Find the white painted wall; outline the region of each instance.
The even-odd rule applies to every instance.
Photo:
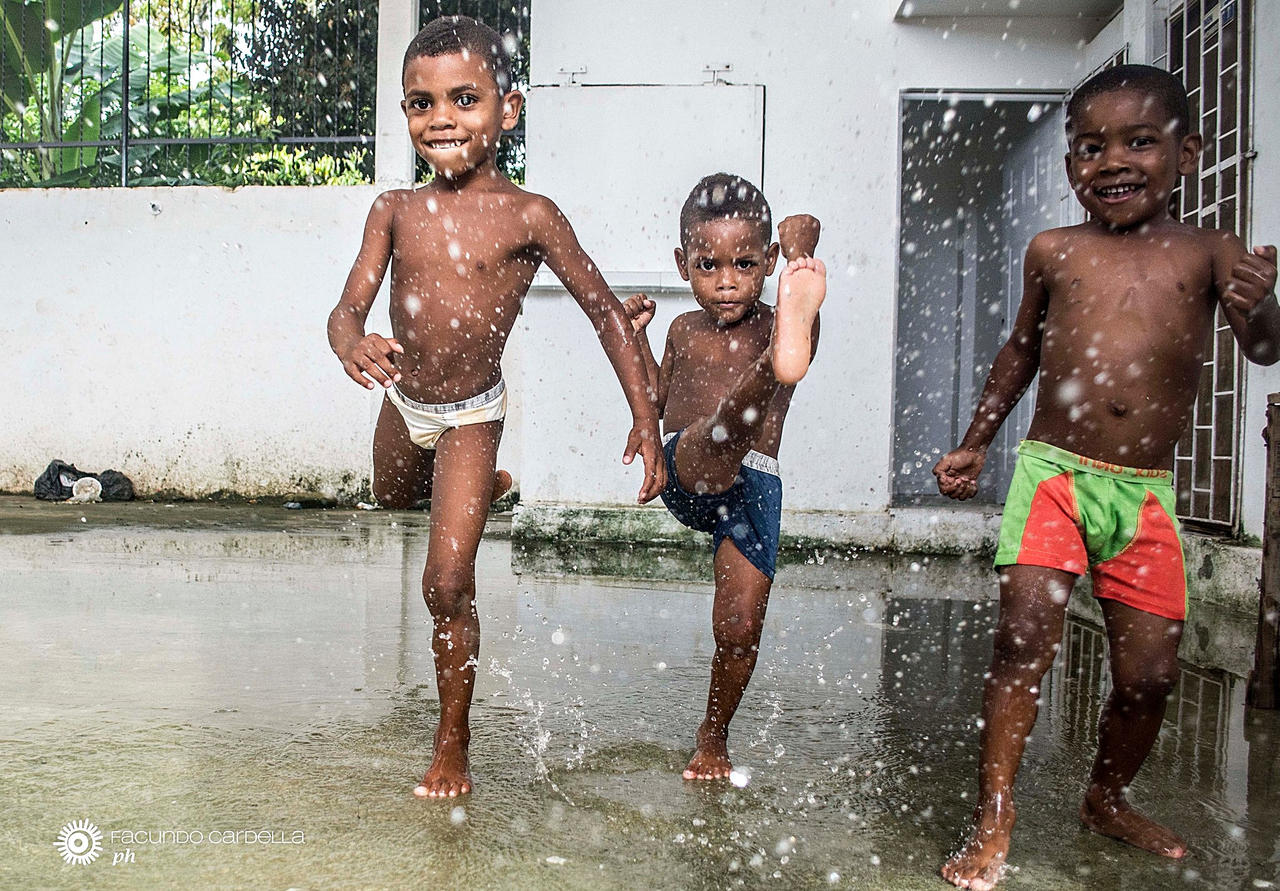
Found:
[[[812,212],[826,224],[819,252],[829,265],[830,285],[818,361],[798,391],[780,455],[791,510],[882,511],[889,503],[896,286],[900,91],[907,89],[1064,90],[1084,75],[1081,23],[1058,20],[966,20],[957,28],[949,21],[895,24],[892,4],[823,0],[684,3],[670,0],[617,4],[578,0],[541,0],[532,7],[532,79],[535,84],[560,84],[563,70],[585,69],[576,79],[587,84],[695,84],[708,80],[704,67],[733,65],[724,78],[738,84],[764,84],[766,91],[763,186],[777,218],[799,211]],[[632,497],[637,480],[619,473],[615,461],[626,416],[612,378],[593,364],[579,373],[559,375],[555,392],[537,391],[540,373],[529,367],[526,441],[552,440],[562,426],[570,432],[538,459],[559,467],[556,479],[524,480],[523,500],[623,503]],[[577,193],[579,169],[534,156],[536,141],[585,140],[597,145],[603,163],[610,163],[614,133],[593,119],[557,117],[529,102],[530,186],[564,203]],[[525,313],[530,358],[558,330],[578,325],[565,299],[534,297],[542,303]],[[650,169],[662,170],[671,158],[700,147],[672,143],[660,126],[645,137]],[[563,423],[563,412],[591,406],[610,435],[588,440]],[[613,172],[656,208],[671,197],[653,190],[648,172],[618,163]],[[626,294],[628,265],[601,266],[616,291]],[[659,304],[665,316],[694,307],[691,300],[672,299]],[[722,136],[719,128],[706,124],[702,143],[715,147]],[[662,225],[674,246],[677,226],[673,214]],[[617,252],[613,244],[593,247],[603,256]],[[564,407],[564,411],[545,411],[547,398]],[[632,236],[619,232],[618,239],[641,238],[638,220]]]
[[[0,375],[9,382],[0,398],[5,434],[0,440],[0,490],[25,491],[51,458],[60,457],[88,470],[121,469],[144,491],[172,489],[192,496],[223,490],[246,494],[281,494],[296,490],[352,491],[369,475],[371,433],[380,398],[348,380],[326,343],[325,323],[359,245],[364,218],[379,189],[371,187],[0,190],[0,272],[5,310],[0,316]],[[384,296],[371,313],[369,329],[389,332]],[[513,436],[503,460],[510,464],[519,439]]]
[[[113,467],[130,475],[142,492],[283,494],[302,489],[331,493],[357,491],[370,475],[370,443],[380,398],[349,381],[326,344],[325,323],[356,253],[368,207],[382,188],[404,186],[412,177],[413,157],[398,104],[401,57],[416,28],[416,2],[394,0],[380,4],[378,142],[377,187],[171,188],[0,190],[0,343],[0,377],[9,383],[0,394],[0,491],[29,491],[33,480],[55,456],[92,471]],[[512,395],[501,462],[519,470],[520,387]],[[384,296],[370,316],[369,330],[389,331]],[[508,350],[506,373],[519,379],[519,340]]]
[[[531,186],[569,208],[600,205],[577,154],[550,150],[574,142],[654,214],[610,219],[605,239],[587,214],[571,215],[621,296],[637,285],[658,293],[663,321],[691,306],[672,272],[661,272],[661,241],[675,245],[674,194],[665,174],[702,152],[708,169],[750,164],[749,145],[727,137],[710,109],[685,122],[704,136],[676,138],[658,122],[628,133],[628,154],[606,118],[568,114],[568,105],[544,101],[572,68],[583,83],[687,85],[708,81],[704,67],[733,66],[725,80],[765,88],[762,183],[778,217],[807,210],[826,223],[820,252],[832,273],[819,360],[797,395],[781,453],[790,510],[881,511],[889,504],[898,236],[899,94],[917,89],[1064,90],[1125,43],[1142,48],[1151,29],[1150,3],[1135,0],[1090,43],[1085,24],[1059,19],[893,21],[893,3],[841,0],[596,3],[592,0],[536,0],[533,9],[533,83],[529,112]],[[0,438],[0,489],[24,491],[50,458],[61,457],[91,469],[119,467],[145,490],[285,492],[300,484],[333,490],[368,476],[370,432],[378,400],[346,381],[325,343],[323,327],[356,250],[363,218],[378,188],[0,190],[0,281],[4,436]],[[627,419],[616,383],[577,308],[543,275],[514,334],[505,365],[514,386],[502,460],[522,480],[526,502],[629,503],[639,476],[617,466]],[[1253,184],[1254,242],[1280,241],[1280,114],[1257,102]],[[1263,452],[1259,438],[1267,392],[1280,391],[1280,369],[1249,369],[1245,430],[1244,528],[1260,532]],[[396,95],[384,96],[391,74],[381,79],[379,177],[388,186],[405,178],[410,157],[396,137]],[[1255,96],[1280,91],[1280,58],[1256,52]],[[1280,7],[1262,2],[1256,10],[1259,47],[1280,33]],[[389,31],[408,33],[407,1],[382,4]],[[384,73],[397,72],[403,45],[381,50]],[[619,164],[623,153],[649,164]]]
[[[1280,56],[1261,48],[1275,45],[1280,36],[1280,3],[1259,2],[1254,4],[1255,23],[1254,82],[1254,147],[1257,153],[1250,172],[1252,220],[1251,244],[1280,244],[1280,116],[1271,100],[1280,90]],[[1263,529],[1266,453],[1259,433],[1266,427],[1265,410],[1267,394],[1280,392],[1280,364],[1266,368],[1249,364],[1246,373],[1242,507],[1243,526],[1246,532],[1260,536]]]

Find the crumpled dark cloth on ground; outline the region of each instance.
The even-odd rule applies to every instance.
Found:
[[[81,478],[90,477],[98,480],[102,488],[101,497],[102,501],[126,501],[133,500],[135,496],[133,482],[121,472],[110,469],[97,473],[91,473],[78,470],[75,466],[55,458],[34,482],[34,494],[37,499],[55,501],[66,501],[72,497],[72,488],[75,482]]]

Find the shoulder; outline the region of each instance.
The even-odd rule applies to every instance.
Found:
[[[407,201],[411,200],[414,194],[412,189],[392,189],[379,194],[372,204],[369,214],[370,221],[389,222],[393,221],[398,210],[404,206]]]
[[[1047,262],[1065,253],[1074,245],[1087,236],[1085,227],[1078,225],[1044,230],[1035,235],[1028,244],[1027,253],[1028,258]]]
[[[513,208],[535,231],[567,224],[567,220],[556,204],[546,196],[516,188],[511,197]]]
[[[700,317],[704,314],[702,310],[694,310],[675,316],[668,327],[667,339],[674,342],[687,340],[698,324]]]
[[[1185,226],[1191,237],[1206,250],[1217,256],[1228,255],[1234,257],[1247,252],[1246,244],[1232,231],[1224,229],[1215,229],[1190,226]]]
[[[383,191],[374,201],[372,207],[374,211],[394,210],[413,198],[415,194],[413,189],[402,188]]]

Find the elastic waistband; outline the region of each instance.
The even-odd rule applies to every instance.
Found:
[[[1133,468],[1079,455],[1044,442],[1031,440],[1022,440],[1017,448],[1019,454],[1053,463],[1068,469],[1086,472],[1104,476],[1137,480],[1145,482],[1164,482],[1172,485],[1172,470],[1163,469]]]
[[[740,465],[780,478],[780,466],[777,459],[754,450],[748,450]],[[668,432],[663,437],[664,446],[683,431]]]
[[[394,383],[392,388],[395,392],[396,397],[406,406],[413,409],[434,414],[444,414],[487,406],[503,395],[505,391],[505,380],[501,380],[489,390],[476,396],[457,402],[442,404],[430,404],[418,402],[408,397]]]

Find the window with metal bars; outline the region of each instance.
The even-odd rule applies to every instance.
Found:
[[[500,34],[512,38],[505,43],[511,55],[515,89],[526,91],[529,85],[529,60],[530,14],[528,0],[424,0],[419,1],[419,27],[423,26],[437,17],[459,15],[473,18],[492,28]],[[515,182],[523,183],[525,170],[525,113],[522,109],[520,120],[516,128],[503,134],[499,146],[497,162],[500,169]],[[431,176],[430,167],[419,158],[416,163],[416,176],[419,182],[429,180]]]
[[[375,0],[318,0],[307,4],[281,0],[75,0],[60,5],[0,0],[0,187],[215,184],[219,185],[356,183],[372,181],[375,110],[378,6]],[[62,18],[47,18],[50,9]]]
[[[1194,225],[1232,230],[1248,242],[1247,174],[1252,155],[1249,122],[1251,96],[1252,0],[1176,0],[1168,5],[1165,31],[1167,51],[1155,61],[1182,79],[1190,98],[1192,131],[1198,130],[1205,140],[1199,172],[1183,182],[1175,197],[1181,220]],[[1239,521],[1240,474],[1244,360],[1223,314],[1219,310],[1190,424],[1175,454],[1174,474],[1179,516],[1200,526],[1233,532]]]

